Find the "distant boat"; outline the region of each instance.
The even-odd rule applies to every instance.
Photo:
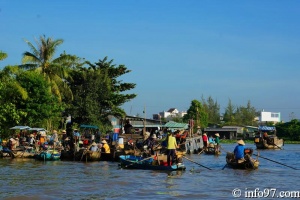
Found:
[[[156,163],[153,157],[143,158],[145,157],[130,155],[121,155],[120,158],[120,164],[122,168],[127,169],[134,169],[153,170],[164,170],[168,171],[185,170],[186,168],[184,164],[180,163],[176,164],[172,164],[171,166],[165,166],[165,164],[163,162],[160,166],[157,162]]]
[[[259,126],[258,129],[259,133],[255,136],[254,141],[255,144],[257,149],[282,149],[282,147],[284,144],[284,143],[283,139],[279,139],[276,135],[276,128],[271,126]],[[264,135],[264,134],[268,136],[267,137],[265,136]]]

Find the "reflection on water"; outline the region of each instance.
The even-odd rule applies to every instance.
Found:
[[[185,159],[186,171],[163,172],[142,170],[130,170],[120,169],[117,162],[99,162],[85,163],[65,161],[52,161],[46,162],[29,159],[0,159],[1,175],[0,186],[0,199],[43,199],[47,200],[58,199],[149,199],[198,199],[202,198],[207,199],[232,199],[232,189],[239,188],[243,191],[258,188],[262,190],[266,188],[275,188],[278,190],[300,190],[297,185],[300,180],[299,170],[294,170],[285,166],[260,158],[260,165],[258,170],[251,171],[241,170],[234,170],[227,167],[223,169],[225,162],[225,152],[218,156],[201,154],[187,156],[194,161],[213,170],[208,170]],[[271,150],[259,151],[260,155],[270,159],[296,168],[300,168],[298,165],[300,156],[300,145],[285,145],[283,150]],[[229,145],[227,144],[222,146],[225,150],[232,151],[235,145]],[[255,148],[252,144],[249,147]]]

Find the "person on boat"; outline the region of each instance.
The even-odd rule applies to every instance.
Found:
[[[67,151],[71,149],[71,146],[69,137],[67,137],[63,140],[63,144],[64,150],[66,150]]]
[[[199,126],[197,126],[197,128],[196,135],[200,135],[198,136],[202,135],[201,127]]]
[[[45,131],[41,131],[40,134],[40,143],[41,147],[46,141],[46,138],[47,136]]]
[[[29,144],[30,146],[34,146],[35,142],[35,139],[33,134],[30,134],[29,139]]]
[[[80,133],[79,133],[78,129],[74,129],[73,135],[74,141],[75,144],[79,142],[80,137]]]
[[[151,155],[154,155],[155,153],[155,149],[158,145],[156,134],[154,134],[150,137],[152,138],[148,140],[148,148],[150,151]]]
[[[208,140],[209,144],[215,144],[215,141],[213,137],[211,136],[210,135]]]
[[[245,144],[243,140],[241,139],[237,141],[238,145],[236,146],[234,150],[234,154],[235,158],[238,163],[241,163],[245,161],[244,156],[245,156],[244,152],[245,148],[244,149]]]
[[[102,153],[110,153],[110,148],[106,141],[107,140],[103,140],[101,141],[102,145]]]
[[[215,143],[215,152],[219,152],[220,150],[220,137],[219,133],[216,133],[215,135],[216,137],[214,141]]]
[[[208,146],[208,138],[206,133],[203,133],[202,140],[203,138],[203,144],[204,150],[207,150]]]
[[[131,125],[129,120],[126,120],[126,125],[125,123],[124,128],[125,134],[131,134],[132,132],[131,131],[133,130],[131,130],[133,126]]]
[[[263,137],[264,141],[265,139],[267,143],[268,144],[272,143],[270,142],[270,138],[267,132],[264,132]]]
[[[174,136],[174,133],[170,133],[168,137],[167,146],[167,160],[168,166],[171,166],[171,160],[173,165],[173,162],[174,164],[176,149],[178,148],[177,144],[176,139]]]
[[[53,144],[57,145],[58,143],[58,134],[56,130],[53,130],[53,134],[50,140],[52,140],[50,141],[54,143]]]
[[[98,148],[97,143],[94,142],[91,144],[90,151],[97,152],[98,150]]]
[[[67,137],[68,137],[66,133],[66,130],[62,130],[62,138],[61,138],[63,142]]]

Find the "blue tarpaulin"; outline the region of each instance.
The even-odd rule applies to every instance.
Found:
[[[273,126],[260,126],[259,125],[258,130],[263,131],[274,131],[277,129]]]

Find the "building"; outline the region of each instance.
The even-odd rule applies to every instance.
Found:
[[[272,123],[275,124],[279,122],[281,122],[281,117],[280,112],[267,112],[263,110],[262,110],[260,114],[259,123],[260,124]]]
[[[219,133],[221,139],[236,139],[240,137],[243,137],[243,127],[235,126],[224,126],[221,128],[205,128],[204,130],[205,134],[206,132],[208,137],[211,136],[215,137],[215,133]]]
[[[155,114],[153,115],[153,119],[158,120],[162,119],[163,118],[167,120],[172,120],[172,118],[178,117],[182,117],[186,114],[188,113],[185,111],[177,111],[179,110],[175,108],[171,108],[167,111],[159,112],[159,114]]]

